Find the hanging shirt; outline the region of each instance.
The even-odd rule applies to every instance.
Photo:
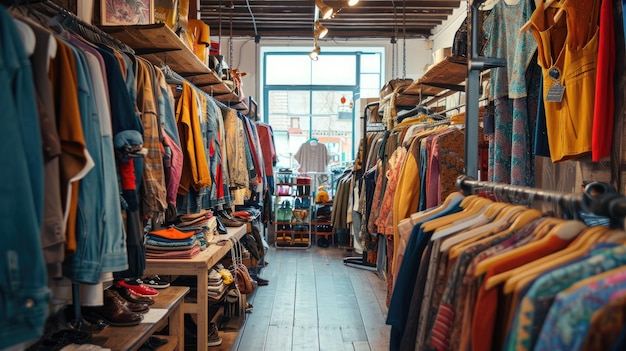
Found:
[[[294,156],[294,158],[300,166],[301,172],[305,173],[310,172],[327,172],[327,167],[331,159],[331,157],[325,144],[317,142],[311,141],[302,144]]]

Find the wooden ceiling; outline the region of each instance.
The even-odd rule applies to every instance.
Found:
[[[432,29],[446,20],[453,10],[460,7],[460,0],[361,0],[355,7],[349,7],[346,0],[325,0],[326,5],[340,10],[332,19],[320,21],[330,30],[325,39],[384,38],[426,38],[430,36]],[[222,37],[253,37],[258,36],[260,40],[267,38],[313,38],[315,0],[200,0],[200,17],[211,27],[211,35],[219,35],[220,29]]]

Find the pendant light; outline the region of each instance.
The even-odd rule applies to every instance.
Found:
[[[327,5],[322,1],[324,0],[315,0],[315,4],[318,9],[319,9],[322,16],[322,19],[328,19],[332,17],[334,13],[335,12],[333,8]]]
[[[359,0],[348,0],[348,6],[354,6],[359,3]]]

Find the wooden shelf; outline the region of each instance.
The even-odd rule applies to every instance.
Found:
[[[169,322],[170,326],[170,337],[158,335],[159,338],[167,338],[169,343],[162,347],[167,350],[174,350],[177,346],[181,346],[180,339],[184,337],[182,329],[182,314],[181,305],[185,295],[189,292],[189,287],[183,287],[173,286],[159,291],[159,295],[154,297],[155,302],[150,309],[163,309],[168,310],[162,319],[155,323],[149,323],[143,322],[136,326],[128,327],[116,327],[110,326],[102,330],[93,333],[93,337],[91,343],[114,350],[138,350],[144,342],[164,325],[163,322],[171,317]]]
[[[248,230],[248,224],[238,227],[228,227],[228,233],[216,236],[218,243],[213,243],[206,249],[191,259],[147,259],[144,274],[147,275],[157,274],[164,275],[195,275],[197,280],[197,286],[208,286],[208,270],[212,267],[228,253],[232,246],[232,242],[228,239],[233,238],[239,240],[245,235]],[[195,314],[197,319],[197,328],[196,335],[198,336],[197,345],[198,350],[205,351],[208,340],[208,315],[209,300],[207,289],[197,289],[197,303],[185,303],[183,309],[184,313]]]
[[[428,99],[427,103],[431,103],[457,92],[465,90],[465,81],[467,74],[467,59],[463,57],[453,56],[445,58],[440,62],[431,66],[423,76],[418,80],[409,85],[396,99],[398,106],[413,106],[420,103],[420,99],[423,101]]]
[[[134,50],[136,54],[146,59],[154,65],[166,64],[175,72],[208,94],[225,103],[233,103],[241,109],[248,109],[240,101],[238,96],[227,86],[215,72],[210,69],[181,41],[177,35],[163,23],[146,25],[116,26],[102,26],[101,29],[115,38],[126,44]]]

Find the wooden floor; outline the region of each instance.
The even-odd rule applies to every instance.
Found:
[[[388,349],[390,327],[385,324],[387,309],[385,304],[386,292],[386,283],[374,272],[344,265],[342,257],[352,255],[343,249],[312,247],[306,250],[276,249],[272,247],[265,259],[270,263],[259,275],[270,281],[269,285],[258,287],[252,294],[248,295],[248,301],[254,305],[254,311],[249,313],[242,329],[237,333],[219,332],[224,341],[222,346],[208,349],[215,350],[261,351],[348,350],[359,351],[363,350],[382,351]]]

